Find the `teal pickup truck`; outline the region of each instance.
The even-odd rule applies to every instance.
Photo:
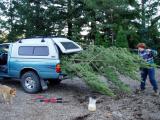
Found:
[[[62,74],[60,63],[60,59],[59,57],[60,53],[65,54],[75,53],[81,51],[82,49],[78,44],[66,38],[50,37],[34,37],[36,38],[32,38],[22,39],[16,42],[12,43],[10,43],[0,44],[0,77],[4,80],[8,78],[18,79],[21,83],[22,86],[26,92],[31,93],[35,93],[41,91],[39,90],[44,90],[48,88],[46,80],[47,81],[49,80],[53,81],[60,82],[61,80],[64,76],[64,74]]]

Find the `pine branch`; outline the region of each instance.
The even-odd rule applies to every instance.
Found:
[[[66,57],[62,58],[62,62],[63,70],[69,74],[70,75],[77,76],[81,77],[90,88],[96,91],[107,95],[114,96],[114,90],[107,81],[103,81],[99,79],[98,75],[102,75],[106,77],[115,87],[117,89],[121,91],[130,92],[130,90],[128,86],[119,79],[118,73],[125,75],[137,80],[138,76],[139,68],[143,66],[146,66],[146,64],[138,55],[132,54],[127,50],[129,49],[112,47],[108,48],[105,48],[101,46],[100,47],[94,46],[89,46],[86,50],[78,54],[74,55],[71,57]]]

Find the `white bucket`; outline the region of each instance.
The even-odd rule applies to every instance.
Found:
[[[96,99],[94,99],[91,97],[89,97],[89,99],[88,110],[94,112],[92,111],[96,111]]]

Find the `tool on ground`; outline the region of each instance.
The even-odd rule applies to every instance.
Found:
[[[46,95],[37,95],[31,100],[38,102],[52,103],[62,103],[63,101],[63,99],[62,98],[50,97]]]

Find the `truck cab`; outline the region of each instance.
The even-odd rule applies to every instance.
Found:
[[[26,92],[30,93],[34,93],[47,89],[47,80],[56,81],[61,81],[61,80],[64,76],[63,72],[61,70],[60,59],[59,55],[61,54],[59,53],[67,54],[80,52],[82,49],[78,44],[73,41],[66,38],[50,37],[37,37],[35,38],[28,38],[19,40],[13,43],[10,43],[0,44],[0,77],[5,79],[6,78],[10,78],[17,79],[20,81],[23,88]]]

